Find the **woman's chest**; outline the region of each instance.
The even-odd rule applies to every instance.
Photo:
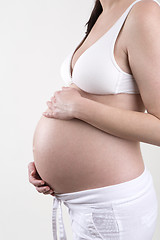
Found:
[[[125,29],[122,29],[119,34],[114,45],[113,54],[115,60],[118,65],[123,71],[128,73],[131,74],[131,70],[129,64],[127,52],[126,37]],[[90,47],[91,48],[95,46],[97,41],[99,41],[101,37],[99,37],[104,35],[101,33],[94,32],[88,36],[84,42],[82,42],[75,52],[72,55],[70,63],[70,67],[71,75],[73,74],[73,70],[76,64],[76,61],[77,63],[80,57],[88,51],[90,51]],[[106,43],[102,41],[103,44],[101,49],[100,47],[98,48],[102,50],[102,52],[100,52],[100,56],[103,57],[103,51],[104,53],[104,59],[106,56],[106,60],[107,58],[107,50],[109,50],[107,47],[107,40]],[[107,61],[106,62],[106,69],[107,67]],[[105,51],[106,48],[106,52]]]
[[[91,94],[116,94],[124,92],[127,93],[135,93],[139,92],[138,87],[131,73],[128,61],[128,57],[126,51],[124,42],[121,31],[118,37],[115,42],[115,35],[105,35],[100,38],[95,42],[93,43],[91,36],[76,50],[71,54],[67,60],[66,66],[69,71],[69,80],[73,83],[80,89]]]

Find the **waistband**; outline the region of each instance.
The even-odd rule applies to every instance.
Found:
[[[90,189],[74,192],[58,194],[55,193],[53,205],[52,220],[53,240],[57,240],[57,230],[56,226],[57,216],[57,209],[59,209],[60,213],[58,217],[60,239],[66,240],[67,239],[63,221],[62,212],[62,205],[61,207],[62,202],[70,209],[74,210],[75,209],[79,210],[82,208],[86,208],[95,204],[97,205],[95,206],[101,205],[110,206],[113,202],[116,203],[120,203],[130,200],[128,201],[133,200],[139,197],[145,193],[153,182],[152,177],[149,170],[148,170],[145,165],[143,173],[139,176],[129,181],[116,184],[98,188]]]

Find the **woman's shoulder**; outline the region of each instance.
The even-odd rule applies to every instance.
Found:
[[[157,18],[159,18],[160,20],[160,2],[159,4],[158,0],[142,0],[140,1],[139,1],[135,4],[133,6],[128,17],[128,23],[133,24],[139,24],[144,26],[144,24],[151,23],[151,21],[153,21]]]

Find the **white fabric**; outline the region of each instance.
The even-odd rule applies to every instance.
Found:
[[[53,213],[52,217],[53,235],[53,239],[57,240],[57,228],[56,224],[57,216],[57,209],[59,208],[60,212],[59,217],[59,232],[60,240],[65,240],[67,239],[63,221],[61,203],[63,202],[69,210],[69,213],[71,220],[73,235],[73,240],[146,240],[152,240],[155,229],[158,212],[158,203],[156,195],[152,177],[148,169],[145,166],[144,172],[138,177],[132,180],[118,184],[99,188],[91,189],[75,192],[60,194],[56,193],[53,203]]]
[[[60,240],[66,240],[67,238],[66,239],[66,234],[63,221],[62,209],[61,204],[61,200],[55,197],[53,205],[52,218],[52,227],[53,235],[53,239],[55,240],[59,239],[57,237],[57,210],[60,210],[60,213],[58,217],[59,228]]]
[[[133,75],[126,72],[121,69],[115,60],[114,55],[114,46],[118,35],[129,12],[134,5],[134,4],[142,0],[136,0],[131,4],[109,30],[92,45],[84,52],[81,55],[76,62],[71,77],[70,65],[71,67],[71,59],[76,49],[68,54],[62,63],[60,69],[60,74],[67,87],[72,83],[76,84],[80,89],[89,93],[96,94],[112,94],[125,93],[132,94],[139,93],[139,90]],[[158,0],[152,0],[159,4]]]

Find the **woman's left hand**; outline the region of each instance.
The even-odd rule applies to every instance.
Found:
[[[74,109],[76,104],[80,99],[82,97],[78,90],[74,88],[70,87],[62,87],[62,90],[58,91],[55,92],[53,97],[51,97],[51,101],[47,101],[48,109],[49,107],[49,112],[43,112],[43,114],[45,117],[62,119],[65,120],[69,120],[75,118],[74,113]]]

